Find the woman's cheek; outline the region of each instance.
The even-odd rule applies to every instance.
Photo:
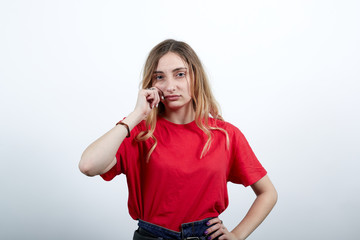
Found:
[[[159,89],[164,92],[165,89],[164,88],[163,84],[159,83],[155,83],[153,86],[158,88]]]

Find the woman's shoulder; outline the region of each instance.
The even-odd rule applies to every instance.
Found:
[[[215,119],[211,119],[211,121],[215,123],[217,128],[220,128],[226,131],[230,140],[230,142],[244,143],[248,142],[247,141],[244,135],[240,129],[236,126],[230,123],[223,120]]]
[[[209,118],[209,125],[212,127],[216,127],[221,128],[227,131],[229,131],[229,133],[231,133],[235,132],[240,131],[236,126],[224,120],[213,118]]]

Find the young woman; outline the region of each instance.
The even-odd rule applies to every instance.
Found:
[[[113,128],[89,146],[84,152],[79,164],[80,171],[89,176],[101,175],[103,179],[109,181],[122,172],[126,175],[129,192],[128,206],[130,215],[139,222],[139,228],[134,234],[134,240],[155,239],[246,239],[266,217],[277,201],[277,193],[268,176],[266,171],[259,162],[241,132],[234,126],[224,121],[220,115],[215,99],[212,95],[206,75],[199,59],[191,47],[183,42],[172,40],[165,40],[153,48],[148,57],[144,69],[142,88],[139,92],[134,111],[121,121]],[[227,181],[247,186],[251,186],[257,197],[247,214],[233,230],[229,231],[218,217],[228,206]]]

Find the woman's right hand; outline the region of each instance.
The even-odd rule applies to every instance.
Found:
[[[144,118],[149,115],[149,114],[154,107],[157,107],[161,100],[162,94],[161,90],[155,87],[152,87],[148,89],[141,89],[138,94],[137,102],[135,107],[134,112],[137,112],[143,116]]]
[[[87,147],[82,155],[79,165],[80,171],[89,176],[93,176],[105,173],[116,164],[115,156],[122,142],[128,134],[127,130],[124,126],[116,125],[116,126],[99,138]],[[138,94],[138,97],[134,112],[130,113],[122,122],[128,125],[130,131],[150,113],[153,108],[158,106],[160,100],[163,95],[160,89],[153,87],[149,89],[141,89]]]

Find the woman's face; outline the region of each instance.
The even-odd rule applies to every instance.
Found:
[[[166,109],[173,110],[177,110],[184,107],[190,107],[192,98],[190,91],[190,79],[188,65],[184,62],[180,56],[173,52],[169,52],[159,59],[158,65],[153,75],[153,86],[157,87],[162,91],[164,95],[164,99],[162,101],[164,104]]]

